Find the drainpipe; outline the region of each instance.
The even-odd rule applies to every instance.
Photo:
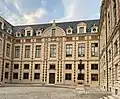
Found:
[[[107,71],[106,69],[107,75],[107,92],[108,90],[109,85],[108,78],[108,53],[107,40],[107,31],[108,33],[107,28],[107,7],[105,7],[105,16],[106,20],[105,18],[106,30],[106,67]]]

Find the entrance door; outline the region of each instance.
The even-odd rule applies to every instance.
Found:
[[[49,84],[55,84],[55,73],[49,73]]]

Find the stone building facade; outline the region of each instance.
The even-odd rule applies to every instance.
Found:
[[[98,30],[99,24],[99,20],[92,20],[68,22],[59,23],[55,23],[55,20],[53,23],[49,24],[26,25],[20,26],[13,26],[7,22],[7,21],[2,18],[0,18],[0,78],[1,82],[10,83],[16,83],[48,84],[52,84],[75,85],[99,86],[99,35]]]
[[[120,1],[118,0],[102,0],[101,11],[100,26],[99,30],[100,28],[100,86],[106,90],[113,93],[113,94],[117,95],[119,94],[120,96],[120,18],[119,13],[120,15],[119,8],[120,7],[119,5]]]

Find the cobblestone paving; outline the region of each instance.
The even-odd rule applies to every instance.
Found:
[[[73,89],[61,88],[45,87],[0,87],[0,99],[98,99],[102,98],[105,94],[103,94],[100,90],[96,89],[86,89],[84,90],[84,88],[80,89],[79,88],[77,89]],[[87,93],[88,92],[90,91],[91,91],[92,92],[91,93]],[[87,90],[86,91],[86,93],[83,91]],[[92,93],[93,91],[94,91],[96,92]]]

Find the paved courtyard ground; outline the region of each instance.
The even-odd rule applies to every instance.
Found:
[[[0,99],[99,99],[104,97],[105,96],[106,96],[105,92],[102,91],[98,88],[81,88],[83,87],[79,88],[72,89],[68,88],[63,88],[47,87],[0,87]]]

